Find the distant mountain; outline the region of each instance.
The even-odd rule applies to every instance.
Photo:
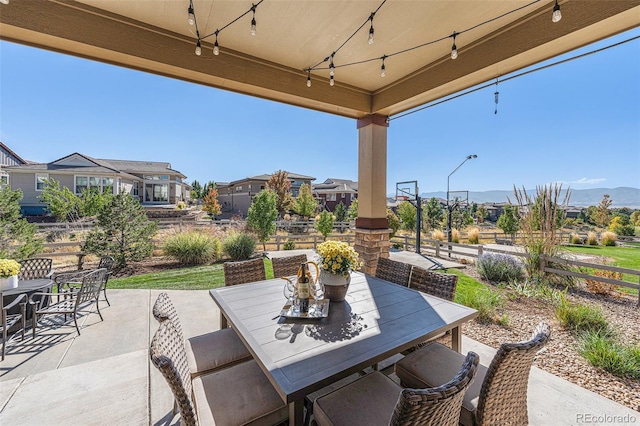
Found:
[[[629,187],[619,187],[617,188],[602,188],[578,190],[576,189],[570,189],[570,194],[569,205],[579,207],[586,207],[599,204],[605,194],[609,194],[612,203],[611,207],[627,207],[635,209],[640,209],[640,189]],[[469,202],[484,203],[503,203],[508,202],[508,199],[515,203],[515,199],[513,191],[505,190],[492,190],[494,191],[469,192]],[[429,199],[433,197],[446,199],[446,192],[421,193],[420,196],[424,199]],[[535,196],[535,189],[526,191],[531,196]]]

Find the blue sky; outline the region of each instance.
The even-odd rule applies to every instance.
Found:
[[[331,177],[357,180],[357,132],[355,120],[304,109],[7,42],[0,42],[0,139],[24,159],[47,163],[76,151],[97,158],[166,161],[189,177],[187,181],[231,181],[281,169],[316,177],[316,183]],[[494,86],[392,121],[388,131],[388,193],[395,192],[395,182],[417,180],[421,192],[446,191],[447,177],[469,154],[478,154],[451,177],[451,190],[483,191],[518,188],[561,182],[572,189],[640,187],[640,39],[611,49],[500,84],[498,114],[494,114]],[[640,35],[639,28],[552,60],[568,57]]]

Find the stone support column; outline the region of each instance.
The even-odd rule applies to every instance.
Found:
[[[366,274],[374,274],[377,264],[377,260],[380,256],[388,257],[390,247],[388,223],[386,216],[387,199],[386,195],[387,157],[387,132],[388,124],[385,116],[377,115],[371,115],[358,120],[357,125],[359,133],[358,166],[358,217],[356,221],[356,237],[355,248],[364,264],[362,270]]]

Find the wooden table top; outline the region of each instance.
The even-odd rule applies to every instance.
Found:
[[[365,368],[474,318],[478,313],[473,309],[434,297],[361,273],[353,273],[351,282],[345,301],[330,304],[328,317],[320,319],[291,319],[278,316],[286,301],[283,294],[284,280],[276,279],[210,290],[211,296],[265,372],[285,402],[299,401],[306,395],[340,379]]]

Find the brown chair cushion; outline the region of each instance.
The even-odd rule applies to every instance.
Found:
[[[252,358],[251,354],[232,328],[228,328],[208,333],[190,338],[185,341],[186,356],[189,369],[193,377],[218,369],[224,366],[235,364]]]
[[[258,365],[256,361],[249,361],[207,374],[199,376],[193,379],[193,392],[199,424],[220,426],[227,425],[273,425],[285,421],[288,417],[288,407],[280,397]]]
[[[314,402],[313,415],[316,422],[321,426],[338,425],[352,426],[389,425],[395,407],[402,390],[402,388],[382,373],[375,371],[339,389],[319,398]],[[355,411],[353,407],[359,407]]]
[[[461,366],[465,359],[465,355],[458,353],[439,343],[432,343],[411,353],[395,364],[395,373],[400,379],[403,386],[411,388],[428,388],[438,386],[451,380],[459,371]],[[475,379],[464,395],[460,420],[461,425],[475,425],[475,413],[477,409],[480,391],[488,368],[479,364]]]

